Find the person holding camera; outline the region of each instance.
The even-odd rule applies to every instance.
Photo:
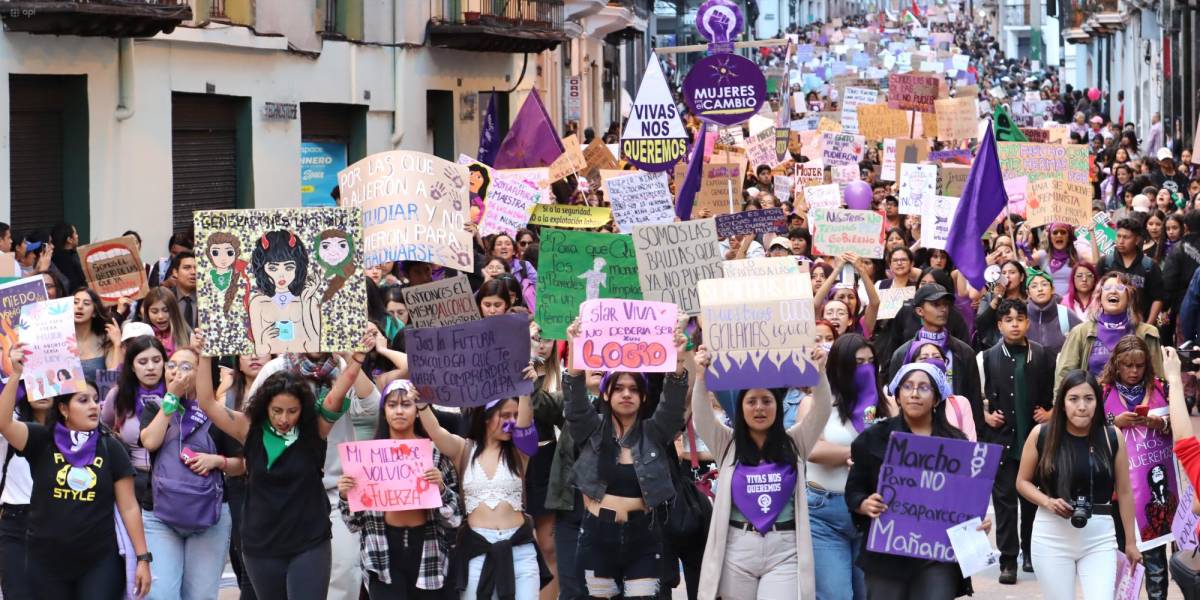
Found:
[[[1037,507],[1032,533],[1031,554],[1039,585],[1046,600],[1075,600],[1076,580],[1080,582],[1084,600],[1110,600],[1115,589],[1117,573],[1113,555],[1117,548],[1114,508],[1120,506],[1119,515],[1126,533],[1125,554],[1132,565],[1141,561],[1134,536],[1133,504],[1125,442],[1113,427],[1108,426],[1100,405],[1101,391],[1099,383],[1084,369],[1072,369],[1063,375],[1049,423],[1036,425],[1025,442],[1017,478],[1017,492]],[[1114,492],[1119,503],[1113,505]]]

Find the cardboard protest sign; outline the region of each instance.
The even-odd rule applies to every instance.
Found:
[[[584,302],[580,308],[581,327],[580,336],[570,341],[574,364],[581,368],[595,371],[674,372],[677,361],[677,350],[674,339],[678,310],[673,303],[616,299],[596,299]]]
[[[3,351],[0,362],[5,373],[12,373],[13,369],[8,351],[19,343],[18,335],[21,318],[21,309],[26,305],[47,300],[48,295],[44,280],[40,274],[25,278],[0,284],[0,347]]]
[[[795,184],[797,188],[803,188],[808,186],[817,185],[825,183],[825,165],[819,161],[811,161],[806,163],[797,163],[795,166]]]
[[[425,284],[402,288],[403,298],[411,319],[411,327],[439,327],[477,320],[480,316],[471,286],[466,277],[461,275]]]
[[[960,165],[944,164],[939,167],[938,171],[937,188],[936,192],[938,195],[959,197],[961,196],[970,172],[970,167]]]
[[[714,359],[704,376],[710,390],[718,391],[756,387],[780,387],[813,385],[820,378],[817,368],[806,360],[814,341],[815,320],[811,281],[806,271],[794,274],[701,280],[698,285],[706,343]]]
[[[621,154],[629,161],[646,171],[667,171],[686,154],[688,138],[673,97],[664,76],[657,56],[652,54],[621,137]]]
[[[974,160],[970,149],[958,148],[953,148],[930,152],[928,156],[928,161],[943,164],[953,164],[965,166],[970,166]]]
[[[795,258],[790,256],[782,257],[763,257],[748,259],[726,260],[723,264],[725,278],[732,279],[750,277],[783,276],[788,275],[799,275],[802,271]]]
[[[906,112],[902,110],[890,108],[886,103],[859,105],[856,110],[859,134],[864,135],[867,139],[876,140],[882,140],[888,138],[900,138],[909,136],[910,127]]]
[[[598,207],[574,205],[548,204],[539,204],[534,207],[528,224],[559,228],[574,228],[589,229],[602,227],[612,219],[611,209],[607,207]]]
[[[772,183],[774,196],[781,201],[787,201],[793,198],[795,187],[795,178],[791,175],[777,175],[773,177]]]
[[[751,166],[756,169],[762,164],[772,168],[780,163],[776,149],[775,129],[771,126],[757,134],[750,137],[747,142],[747,158]]]
[[[499,170],[495,172],[489,187],[485,202],[486,206],[479,224],[480,235],[487,236],[502,233],[515,236],[517,230],[525,227],[528,223],[531,211],[538,200],[538,188],[535,183],[524,178],[522,174]]]
[[[427,482],[423,477],[424,472],[437,466],[433,463],[432,442],[427,439],[381,439],[367,441],[339,443],[338,448],[343,474],[354,477],[356,485],[346,494],[351,512],[412,510],[437,508],[442,505],[441,494],[437,485]]]
[[[599,170],[606,169],[616,169],[618,165],[617,160],[598,136],[582,151],[586,162],[586,167],[584,171],[584,176],[591,181],[597,181],[598,174]]]
[[[812,186],[805,187],[805,200],[810,209],[836,209],[840,207],[842,203],[842,194],[839,185],[835,183]]]
[[[35,400],[84,391],[87,385],[76,345],[74,321],[74,301],[73,296],[22,305],[18,327],[19,342],[25,345],[28,351],[22,376],[29,399]]]
[[[1023,127],[1019,129],[1029,142],[1040,143],[1045,143],[1049,142],[1049,131],[1041,128],[1035,128]]]
[[[619,171],[620,175],[614,177],[604,176],[605,197],[610,201],[613,219],[623,233],[629,233],[636,225],[671,222],[675,218],[673,198],[669,189],[666,174],[643,171]]]
[[[633,238],[628,235],[569,231],[549,229],[543,231],[540,243],[541,250],[537,267],[539,276],[536,301],[536,321],[542,328],[544,338],[561,340],[566,338],[566,328],[578,314],[578,306],[587,299],[604,298],[643,299],[638,277]]]
[[[948,528],[975,517],[984,518],[1003,449],[1000,445],[897,432],[891,432],[876,488],[889,508],[870,523],[867,550],[942,562],[955,562],[955,556],[946,533]]]
[[[740,204],[743,167],[737,163],[722,163],[712,162],[702,166],[701,186],[695,197],[692,215],[693,219],[705,210],[713,214],[726,214],[734,212],[733,205]]]
[[[860,174],[859,165],[855,163],[841,165],[835,165],[831,167],[831,176],[833,183],[838,184],[839,190],[844,190],[845,186],[851,182],[856,181],[860,179]]]
[[[1042,144],[1021,142],[997,142],[997,152],[1004,179],[1022,176],[1028,176],[1030,183],[1042,179],[1065,179],[1074,183],[1088,184],[1088,148],[1084,145]]]
[[[121,369],[98,369],[94,374],[95,383],[97,388],[98,398],[103,402],[113,388],[117,387],[121,373]]]
[[[206,352],[211,356],[346,351],[357,350],[367,324],[366,309],[367,298],[363,272],[362,211],[349,208],[314,208],[310,209],[284,209],[197,211],[194,216],[197,250],[199,321],[205,324]]]
[[[787,218],[782,208],[772,208],[734,213],[726,215],[718,215],[714,218],[718,237],[724,238],[736,235],[768,233],[785,233],[787,229]]]
[[[1040,179],[1029,182],[1026,203],[1027,226],[1036,227],[1056,222],[1066,223],[1075,226],[1084,226],[1090,223],[1092,218],[1091,203],[1091,185],[1081,184],[1059,179]]]
[[[574,173],[584,171],[587,167],[587,161],[584,155],[577,135],[573,134],[561,139],[565,150],[548,168],[548,175],[551,182],[560,180]]]
[[[979,116],[977,102],[974,98],[967,98],[952,98],[936,99],[935,104],[937,119],[937,138],[944,140],[958,140],[971,139],[977,136]]]
[[[89,287],[97,292],[104,304],[110,306],[117,304],[119,298],[128,298],[134,300],[144,298],[148,292],[148,285],[146,273],[138,251],[136,238],[131,237],[121,237],[78,247],[78,253],[81,265]]]
[[[700,310],[695,283],[702,279],[720,277],[723,259],[714,218],[656,225],[646,225],[633,228],[633,239],[640,283],[643,297],[649,300],[674,303],[684,314],[697,315]]]
[[[888,107],[895,109],[908,110],[926,113],[932,113],[935,109],[934,101],[939,97],[939,91],[940,77],[912,73],[914,74],[890,74],[888,81]]]
[[[929,249],[945,249],[952,224],[954,214],[961,198],[955,196],[935,195],[929,198],[924,202],[920,213],[922,228],[922,245]]]
[[[902,163],[900,167],[899,190],[898,197],[900,214],[919,214],[926,199],[934,196],[937,179],[938,166],[934,165]]]
[[[1192,506],[1195,495],[1195,490],[1186,477],[1178,477],[1180,492],[1178,505],[1172,523],[1172,535],[1181,550],[1193,550],[1200,546],[1200,540],[1198,540],[1196,528],[1200,523],[1200,518],[1192,510]]]
[[[883,179],[889,181],[899,181],[899,164],[910,163],[914,164],[927,162],[929,153],[929,141],[925,139],[903,138],[892,140],[884,140],[883,149],[882,169],[881,171]]]
[[[843,134],[826,132],[822,134],[822,162],[827,165],[857,164],[861,161],[865,151],[865,139],[862,135]]]
[[[818,254],[836,257],[848,251],[865,258],[883,259],[883,255],[885,219],[881,213],[867,210],[809,209],[809,226],[812,233],[814,250]]]
[[[860,134],[858,115],[858,108],[862,105],[871,105],[877,103],[879,91],[874,89],[855,87],[846,87],[841,101],[842,113],[841,123],[843,133]]]
[[[1179,487],[1173,452],[1173,443],[1170,433],[1152,430],[1144,426],[1134,426],[1121,431],[1125,438],[1136,525],[1135,531],[1138,550],[1143,552],[1170,543],[1173,539],[1171,528],[1172,521],[1179,503]],[[1166,418],[1168,407],[1151,408],[1148,414]],[[1105,412],[1113,414],[1106,404]]]
[[[530,349],[529,317],[522,314],[505,314],[445,327],[421,328],[410,327],[403,330],[409,360],[410,378],[423,400],[441,405],[461,407],[480,406],[492,400],[528,395],[533,392],[533,382],[523,378],[522,371],[529,365]]]
[[[904,286],[902,287],[893,287],[878,291],[880,302],[877,318],[881,320],[893,319],[905,302],[915,297],[916,286]]]
[[[1101,253],[1106,255],[1114,251],[1116,240],[1116,231],[1108,224],[1108,214],[1105,212],[1095,213],[1092,219],[1093,229],[1097,235],[1097,243],[1098,249]]]
[[[434,263],[450,268],[467,271],[473,270],[472,235],[464,229],[470,205],[468,194],[468,168],[431,155],[411,151],[395,150],[368,156],[338,173],[341,206],[362,209],[360,226],[363,230],[361,248],[365,265],[372,266],[393,261],[411,260]]]

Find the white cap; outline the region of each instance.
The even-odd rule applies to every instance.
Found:
[[[124,324],[122,331],[121,343],[137,337],[146,336],[154,336],[154,332],[151,326],[142,322],[131,321]]]
[[[1173,154],[1168,148],[1164,147],[1157,150],[1156,156],[1157,160],[1161,161],[1169,158],[1173,160]]]
[[[1144,194],[1139,194],[1134,196],[1132,203],[1133,210],[1136,212],[1141,212],[1146,213],[1150,212],[1150,200]]]

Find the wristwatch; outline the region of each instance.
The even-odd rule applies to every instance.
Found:
[[[152,563],[153,559],[152,553],[148,552],[144,554],[140,554],[136,556],[136,561],[141,562]]]

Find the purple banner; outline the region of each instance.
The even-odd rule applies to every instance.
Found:
[[[684,81],[684,99],[693,113],[703,120],[721,125],[733,125],[741,123],[758,113],[766,98],[766,78],[754,62],[734,54],[716,54],[700,59],[690,70]]]
[[[1172,542],[1172,526],[1179,503],[1178,483],[1171,435],[1137,426],[1123,430],[1129,462],[1130,479],[1134,503],[1138,549],[1144,551]],[[1149,413],[1166,416],[1167,408],[1162,408]]]
[[[449,406],[467,407],[483,405],[492,400],[532,394],[533,382],[522,378],[522,372],[530,361],[529,315],[507,314],[445,327],[404,329],[411,379],[420,393],[422,401]]]
[[[985,515],[1001,457],[1002,447],[998,445],[892,432],[880,471],[877,489],[888,509],[871,523],[867,549],[875,552],[947,562],[956,560],[946,532],[947,528]]]
[[[715,44],[730,44],[742,33],[744,26],[744,18],[740,9],[732,0],[707,0],[698,8],[695,19],[695,26],[698,33],[705,39]]]
[[[768,233],[783,233],[787,231],[786,217],[782,208],[770,208],[715,216],[718,237],[728,237],[734,235]]]

